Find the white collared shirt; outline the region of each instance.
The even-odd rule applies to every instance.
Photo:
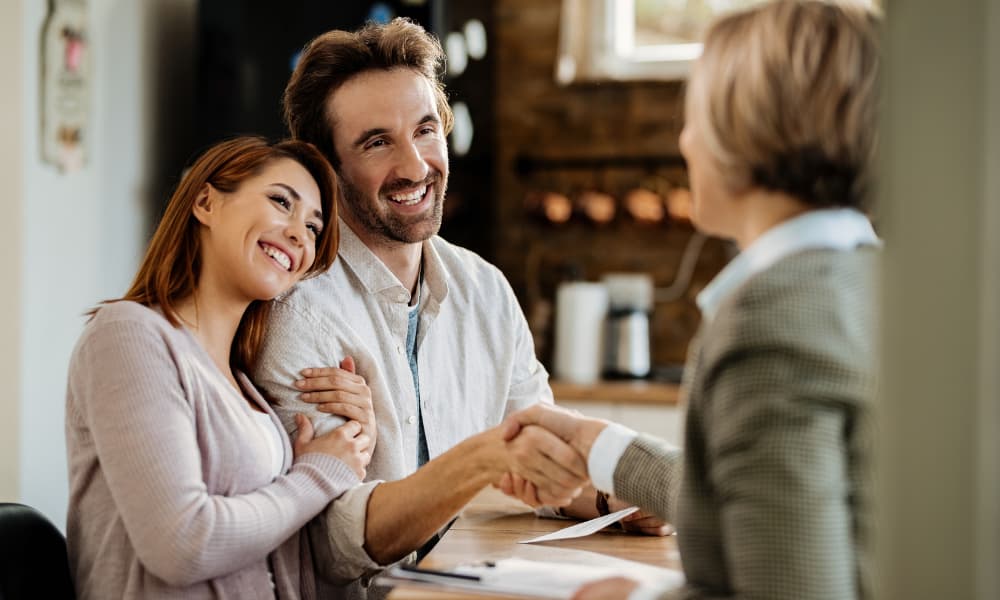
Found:
[[[809,211],[780,223],[765,232],[725,267],[696,298],[703,320],[709,321],[713,319],[723,301],[753,276],[765,270],[782,259],[806,250],[817,249],[850,250],[862,245],[880,245],[879,241],[867,217],[855,209],[839,208]]]
[[[499,424],[507,414],[538,402],[553,402],[547,373],[535,356],[532,336],[514,293],[500,271],[470,251],[455,246],[436,236],[423,243],[423,275],[416,351],[419,365],[420,409],[406,350],[411,293],[342,220],[338,258],[328,271],[303,282],[273,304],[267,332],[253,379],[269,396],[287,429],[294,428],[295,413],[305,413],[319,429],[331,417],[298,399],[299,391],[292,386],[302,368],[334,365],[350,354],[371,390],[379,436],[365,483],[344,493],[325,514],[331,548],[317,548],[317,559],[342,579],[354,579],[379,569],[363,548],[368,497],[380,480],[398,480],[416,471],[420,415],[422,415],[431,460],[464,439]]]

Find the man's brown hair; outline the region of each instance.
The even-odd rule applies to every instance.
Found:
[[[332,93],[351,78],[366,71],[408,68],[423,76],[431,83],[435,93],[437,108],[445,134],[450,133],[453,122],[453,115],[447,100],[441,78],[445,67],[445,56],[439,41],[419,25],[405,18],[397,18],[386,24],[369,23],[356,32],[333,30],[320,35],[307,44],[287,85],[282,99],[284,120],[292,137],[312,143],[336,166],[340,166],[333,140],[333,116],[329,111],[329,99]]]

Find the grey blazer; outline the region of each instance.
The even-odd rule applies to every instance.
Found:
[[[871,598],[868,581],[871,412],[875,389],[874,338],[874,273],[877,250],[867,246],[853,251],[809,250],[787,257],[748,281],[725,301],[712,321],[704,325],[690,350],[685,385],[688,402],[684,453],[671,449],[655,438],[641,435],[630,445],[617,466],[614,477],[616,495],[651,510],[676,525],[687,585],[663,598],[795,599],[802,600]]]

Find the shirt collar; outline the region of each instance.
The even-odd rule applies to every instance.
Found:
[[[850,250],[862,245],[882,245],[868,219],[855,209],[840,208],[808,211],[769,229],[736,257],[699,293],[696,299],[704,320],[709,321],[714,317],[723,301],[753,276],[765,270],[782,259],[802,251],[815,249]]]
[[[410,300],[408,291],[388,268],[364,243],[357,235],[342,219],[338,219],[340,236],[338,252],[338,258],[344,262],[346,267],[353,271],[367,292],[371,294],[388,293],[393,297],[408,304]],[[432,242],[433,237],[424,241],[422,246],[423,282],[427,287],[427,301],[442,302],[448,292],[448,272]]]

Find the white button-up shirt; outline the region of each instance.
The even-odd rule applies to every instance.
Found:
[[[363,550],[367,503],[371,491],[380,481],[401,479],[416,471],[418,438],[416,394],[405,350],[410,292],[342,221],[338,259],[328,271],[299,285],[275,302],[253,381],[273,400],[286,428],[294,428],[294,413],[303,412],[317,424],[331,418],[298,399],[293,383],[303,368],[336,365],[350,355],[371,389],[379,437],[368,470],[368,482],[345,493],[327,509],[323,518],[328,529],[329,548],[315,547],[319,570],[344,581],[369,575],[380,567]],[[538,402],[553,402],[546,371],[535,357],[532,337],[515,295],[500,271],[471,252],[434,237],[423,243],[423,280],[417,348],[421,410],[431,460],[464,439],[499,424],[507,414]],[[358,597],[360,590],[345,595]]]
[[[725,299],[755,275],[764,271],[782,259],[797,253],[812,249],[853,250],[859,246],[880,244],[869,220],[857,210],[846,208],[811,210],[774,226],[762,234],[737,256],[698,294],[696,301],[705,320],[711,320]]]

